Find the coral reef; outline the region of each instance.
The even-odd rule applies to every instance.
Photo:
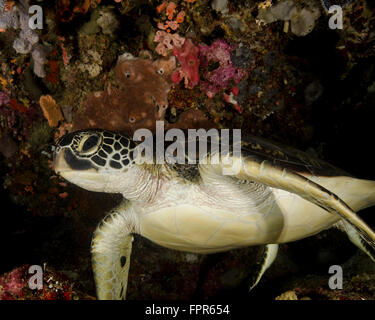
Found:
[[[0,136],[0,152],[4,157],[9,158],[13,157],[16,153],[18,151],[18,147],[17,145],[11,137],[7,134]]]
[[[95,1],[86,0],[75,2],[77,1],[63,0],[57,0],[56,6],[57,12],[57,19],[62,22],[66,23],[71,21],[75,18],[86,14],[90,8],[90,4],[95,3]]]
[[[315,25],[316,21],[320,16],[321,12],[314,2],[306,2],[304,7],[300,8],[296,2],[292,0],[284,0],[277,3],[276,5],[265,8],[261,8],[258,15],[258,19],[263,22],[268,24],[274,22],[278,20],[286,21],[290,21],[292,33],[298,36],[305,36],[310,33],[313,29]]]
[[[19,54],[27,54],[31,52],[34,60],[34,73],[38,76],[42,78],[46,75],[44,68],[44,64],[46,63],[46,53],[47,47],[41,44],[38,44],[39,38],[37,32],[29,27],[29,6],[27,0],[21,0],[17,5],[13,5],[10,10],[0,13],[0,29],[6,29],[11,28],[20,30],[18,37],[13,41],[13,47]]]
[[[6,136],[13,137],[15,140],[24,141],[33,126],[34,122],[39,116],[38,112],[34,106],[26,107],[23,103],[18,102],[14,99],[10,99],[8,103],[0,107],[0,136],[4,135]]]
[[[33,68],[34,72],[37,76],[42,78],[46,76],[46,72],[45,71],[44,66],[47,60],[47,49],[44,45],[38,44],[33,48],[32,52],[32,56],[34,64]]]
[[[102,59],[97,51],[92,50],[88,50],[88,52],[83,57],[83,61],[78,67],[82,72],[87,71],[90,77],[90,78],[94,78],[98,76],[101,72],[102,70]]]
[[[213,0],[211,3],[211,7],[216,11],[222,13],[220,14],[225,14],[229,12],[228,5],[228,0]]]
[[[60,121],[64,120],[64,118],[61,112],[60,108],[56,103],[52,96],[48,95],[43,95],[45,96],[41,96],[39,102],[45,116],[48,122],[50,127],[56,127]]]
[[[139,128],[145,128],[154,129],[156,120],[163,120],[168,106],[167,95],[170,89],[171,85],[168,79],[175,65],[174,58],[152,61],[148,59],[136,58],[129,54],[123,54],[119,58],[114,71],[115,75],[115,79],[107,82],[104,91],[97,92],[89,94],[82,106],[82,109],[77,113],[73,123],[73,129],[92,128],[101,127],[105,129],[130,133]]]
[[[292,277],[288,284],[282,288],[288,287],[290,289],[274,298],[277,300],[358,300],[375,300],[375,288],[374,283],[375,277],[374,268],[366,268],[365,256],[361,256],[358,252],[353,258],[349,260],[342,266],[346,273],[343,280],[343,286],[341,290],[333,290],[329,288],[327,281],[327,276],[316,274],[309,274],[303,279]],[[360,266],[359,262],[363,261],[364,265]]]
[[[163,56],[167,56],[168,54],[168,50],[171,50],[175,48],[179,48],[184,44],[185,40],[185,39],[176,33],[172,34],[168,33],[165,31],[159,31],[161,30],[157,31],[153,42],[157,42],[158,44],[155,49],[157,53]]]
[[[223,40],[217,39],[211,46],[203,45],[199,45],[199,55],[202,66],[207,69],[203,76],[206,81],[202,81],[202,87],[205,91],[208,97],[213,97],[218,92],[227,88],[232,80],[234,85],[238,83],[247,76],[246,70],[234,67],[231,60],[231,52],[235,49]]]
[[[9,93],[4,91],[1,91],[0,94],[0,107],[3,106],[4,106],[9,103],[10,99]]]
[[[195,109],[191,109],[186,111],[185,111],[179,115],[178,120],[178,121],[174,123],[168,124],[167,129],[174,128],[186,129],[201,128],[208,130],[217,126],[216,125],[215,123],[209,119],[207,117],[202,111]]]
[[[175,31],[179,28],[179,24],[183,22],[185,17],[185,11],[182,10],[178,12],[176,16],[175,17],[176,8],[177,6],[175,2],[163,2],[162,4],[157,7],[157,11],[160,15],[165,10],[164,18],[163,20],[158,22],[158,28],[162,30],[166,30],[168,33],[172,31],[171,30]]]
[[[171,1],[172,2],[164,2],[157,7],[157,12],[162,15],[162,19],[158,22],[157,26],[159,30],[155,33],[154,42],[158,43],[155,49],[157,53],[163,56],[167,56],[170,50],[175,48],[178,49],[184,44],[185,38],[181,36],[177,33],[171,33],[171,31],[176,31],[183,22],[185,18],[185,11],[182,10],[178,12],[176,16],[175,15],[177,6],[175,2]]]
[[[30,265],[25,265],[15,269],[10,272],[0,276],[0,300],[82,300],[93,300],[95,298],[81,292],[75,288],[74,283],[71,283],[65,275],[54,270],[49,267],[43,271],[43,282],[44,284],[42,289],[31,289],[29,286],[29,279],[35,273],[28,273]]]
[[[98,14],[100,15],[96,21],[98,25],[101,29],[103,34],[108,35],[113,35],[116,30],[118,29],[119,25],[119,23],[116,17],[111,9],[107,7],[103,7],[105,8],[100,9]]]
[[[185,87],[190,89],[195,87],[199,81],[199,62],[198,55],[199,49],[193,43],[191,39],[186,39],[182,47],[181,48],[175,47],[173,53],[177,58],[181,65],[181,67],[175,71],[171,76],[172,81],[175,83],[179,83],[183,78]]]

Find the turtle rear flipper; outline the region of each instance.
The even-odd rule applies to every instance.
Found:
[[[355,245],[365,253],[371,258],[371,260],[375,262],[375,250],[373,247],[369,246],[367,242],[363,241],[362,237],[352,225],[344,221],[341,221],[336,224],[336,227],[342,231],[346,232],[351,242]]]
[[[360,238],[375,250],[375,233],[346,203],[335,194],[318,184],[290,169],[276,165],[272,165],[269,161],[251,155],[246,157],[227,156],[221,159],[220,164],[210,164],[217,173],[234,176],[239,179],[253,181],[275,188],[281,189],[295,194],[313,203],[331,213],[336,214],[355,229]]]
[[[258,263],[259,267],[259,269],[253,281],[250,285],[249,290],[250,291],[256,286],[261,279],[263,275],[266,271],[272,264],[276,258],[277,256],[279,245],[277,244],[269,244],[265,246],[263,255],[262,260]]]
[[[91,249],[92,257],[92,264],[98,300],[120,300],[126,298],[126,294],[129,270],[130,266],[130,258],[133,238],[132,234],[135,230],[135,217],[132,213],[126,201],[108,214],[100,223],[93,236]]]

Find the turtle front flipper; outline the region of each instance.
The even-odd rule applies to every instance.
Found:
[[[98,300],[118,300],[126,298],[126,294],[133,238],[132,233],[135,233],[137,222],[135,214],[128,202],[124,201],[122,204],[113,210],[102,220],[94,233],[91,246],[92,260],[92,264]]]
[[[255,181],[273,188],[281,189],[297,195],[305,199],[331,213],[336,214],[355,229],[360,237],[364,241],[375,250],[375,233],[346,203],[335,194],[320,185],[290,169],[273,164],[267,160],[262,160],[255,156],[251,155],[244,157],[227,156],[221,159],[219,163],[209,165],[216,173],[233,176],[241,180]]]
[[[273,263],[277,256],[279,245],[277,244],[268,244],[267,246],[266,244],[263,254],[262,259],[259,263],[259,270],[255,277],[253,281],[250,285],[249,290],[250,291],[256,286],[261,279],[263,275],[266,271],[272,264]]]

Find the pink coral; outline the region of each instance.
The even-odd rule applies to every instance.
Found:
[[[213,43],[209,46],[208,46],[204,44],[203,45],[199,45],[199,52],[201,60],[203,66],[207,66],[210,61],[213,60],[217,61],[222,65],[226,65],[230,63],[230,53],[234,48],[235,47],[231,46],[221,39],[218,39]]]
[[[236,68],[232,65],[231,56],[231,51],[235,49],[235,47],[230,45],[223,40],[217,39],[211,46],[203,45],[199,45],[199,54],[201,65],[208,69],[204,74],[205,81],[202,82],[202,87],[209,98],[213,97],[218,92],[222,90],[228,89],[231,81],[237,83],[247,76],[247,72],[243,69]],[[214,66],[215,63],[219,63],[215,70],[210,70],[210,66]]]
[[[168,27],[174,31],[178,29],[179,25],[178,22],[173,20],[174,21],[167,21],[166,23]]]
[[[199,61],[198,57],[199,49],[193,43],[190,39],[187,39],[181,48],[174,48],[173,53],[177,58],[181,65],[181,68],[178,69],[172,74],[171,78],[174,83],[179,83],[184,77],[184,83],[186,88],[192,88],[198,84],[200,79],[199,78]]]
[[[22,290],[25,285],[25,283],[27,283],[24,279],[24,270],[22,269],[16,269],[11,272],[5,275],[0,278],[1,290],[0,300],[9,300],[13,299],[18,296],[22,296]]]
[[[176,48],[180,48],[184,43],[186,39],[182,37],[176,33],[175,34],[171,34],[167,32],[163,31],[157,31],[155,36],[154,38],[154,42],[158,42],[159,43],[155,49],[157,53],[163,56],[167,56],[169,50]]]

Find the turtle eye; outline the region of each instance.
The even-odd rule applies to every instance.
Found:
[[[82,139],[80,145],[80,152],[85,153],[85,154],[90,153],[96,151],[99,144],[100,140],[99,136],[95,134],[96,135],[91,135],[86,138],[87,139]]]
[[[97,136],[90,136],[84,143],[82,147],[82,151],[87,151],[96,146],[99,140],[99,137]]]

